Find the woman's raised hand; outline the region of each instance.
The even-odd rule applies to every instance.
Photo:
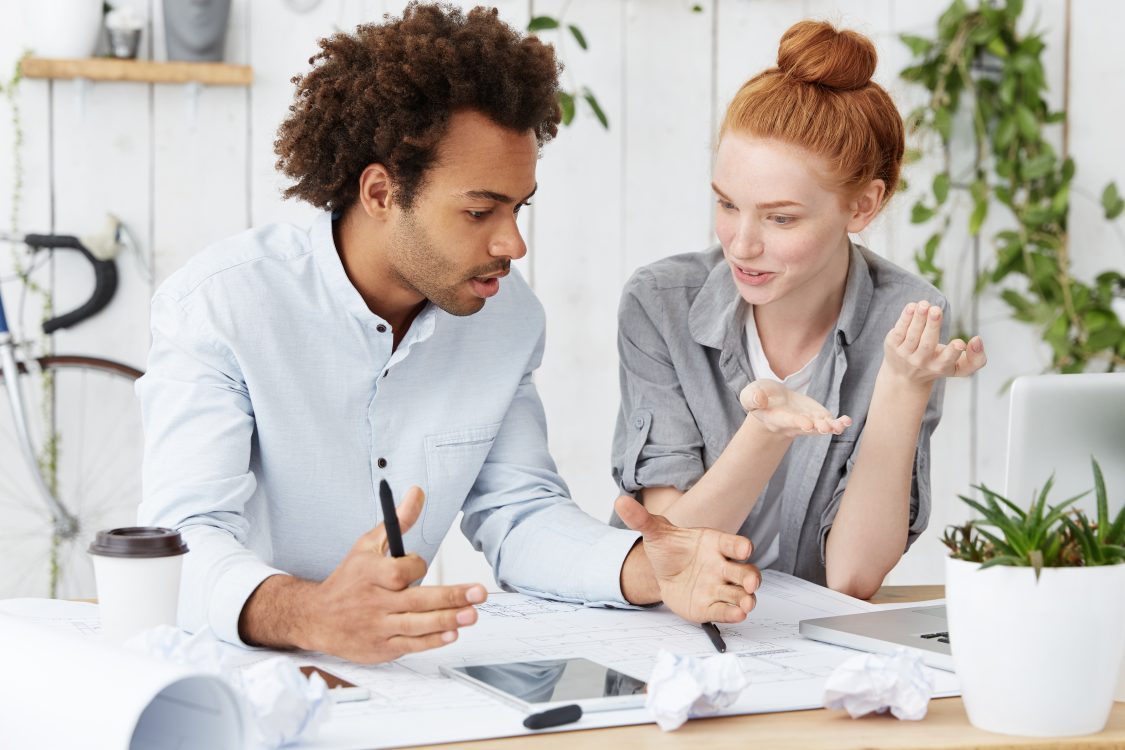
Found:
[[[791,437],[812,434],[839,434],[853,422],[849,416],[833,417],[825,407],[810,397],[790,390],[777,381],[761,379],[751,383],[740,392],[740,401],[742,406],[772,432]]]
[[[893,374],[913,383],[928,384],[941,377],[961,377],[971,375],[987,363],[983,342],[979,336],[972,337],[967,344],[960,339],[954,339],[943,345],[940,340],[943,309],[924,300],[907,304],[895,326],[888,334],[884,343],[884,366]]]

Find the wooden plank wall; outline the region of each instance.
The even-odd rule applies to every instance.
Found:
[[[539,169],[540,190],[523,224],[532,251],[520,265],[548,310],[548,350],[537,381],[547,410],[552,451],[578,502],[596,517],[607,518],[615,494],[607,462],[617,402],[615,317],[620,287],[637,267],[673,253],[702,249],[714,241],[709,177],[715,134],[727,101],[746,78],[774,62],[779,36],[800,17],[824,18],[869,34],[881,55],[878,77],[905,110],[921,95],[896,77],[909,58],[898,33],[931,34],[946,0],[522,0],[499,2],[502,17],[521,28],[535,14],[561,15],[584,30],[591,49],[582,52],[569,36],[561,38],[568,85],[588,86],[597,94],[611,122],[607,132],[581,104],[575,123],[546,148]],[[234,0],[226,60],[254,66],[254,86],[244,88],[26,81],[20,92],[25,124],[22,230],[94,231],[107,211],[122,217],[137,234],[154,278],[146,278],[136,258],[122,258],[119,296],[97,320],[55,337],[54,348],[95,352],[143,367],[147,346],[147,301],[155,285],[208,243],[249,226],[275,221],[308,222],[310,208],[282,200],[271,141],[293,93],[289,77],[304,70],[320,36],[402,10],[399,0],[327,0],[299,15],[282,4]],[[1012,376],[1040,371],[1049,359],[1030,330],[1011,322],[995,298],[972,304],[973,246],[961,229],[948,244],[949,295],[966,326],[984,334],[992,363],[976,381],[949,384],[943,421],[934,442],[934,510],[930,530],[892,574],[890,583],[931,582],[941,579],[940,529],[965,515],[954,496],[978,480],[1002,488],[1007,407],[1001,388]],[[1125,180],[1125,148],[1117,134],[1124,98],[1116,72],[1125,67],[1125,49],[1113,35],[1125,20],[1125,7],[1110,0],[1085,0],[1072,6],[1070,71],[1071,149],[1080,167],[1072,218],[1074,255],[1080,274],[1124,265],[1125,231],[1100,221],[1097,194],[1108,179]],[[899,196],[860,240],[906,267],[930,230],[908,224],[913,195],[930,181],[935,164],[931,159],[909,169],[910,193]],[[1056,106],[1062,103],[1065,0],[1029,1],[1027,24],[1048,29],[1047,63]],[[431,571],[431,581],[492,580],[482,558],[456,533]],[[89,283],[81,263],[61,256],[41,271],[61,307],[80,296]],[[18,13],[7,3],[0,12],[0,71],[8,71],[20,48]],[[0,216],[5,224],[11,197],[10,125],[6,110],[0,118]],[[157,60],[164,49],[160,2],[147,1]],[[7,247],[0,250],[0,279],[11,270]],[[5,280],[2,293],[11,300],[15,285]]]

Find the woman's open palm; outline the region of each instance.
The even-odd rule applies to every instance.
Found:
[[[772,432],[792,437],[813,434],[841,434],[853,421],[847,416],[834,417],[824,406],[808,396],[792,391],[777,381],[761,379],[751,383],[740,392],[740,401],[742,406]]]

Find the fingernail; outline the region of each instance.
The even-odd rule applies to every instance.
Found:
[[[983,350],[983,343],[978,337],[971,342],[971,345],[974,351],[979,352]]]
[[[469,602],[475,604],[483,602],[486,597],[486,593],[482,587],[474,586],[467,590],[466,597]]]
[[[918,303],[918,305],[919,309],[923,311],[927,310],[929,307],[929,303],[925,301],[922,301]]]
[[[906,312],[907,314],[911,314],[915,311],[916,307],[915,303],[909,303],[906,307]]]
[[[929,314],[930,318],[937,320],[941,315],[941,311],[940,307],[934,307],[930,308]]]
[[[442,633],[442,640],[446,643],[450,643],[456,640],[457,636],[456,631],[447,631]]]
[[[456,620],[459,625],[470,625],[473,621],[473,611],[468,609],[457,612],[456,616]]]

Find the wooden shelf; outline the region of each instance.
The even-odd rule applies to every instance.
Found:
[[[108,58],[66,59],[56,59],[29,57],[22,62],[22,72],[25,77],[39,79],[84,79],[96,81],[126,81],[156,83],[197,83],[209,85],[247,86],[253,82],[253,72],[251,66],[206,62],[165,62]]]

